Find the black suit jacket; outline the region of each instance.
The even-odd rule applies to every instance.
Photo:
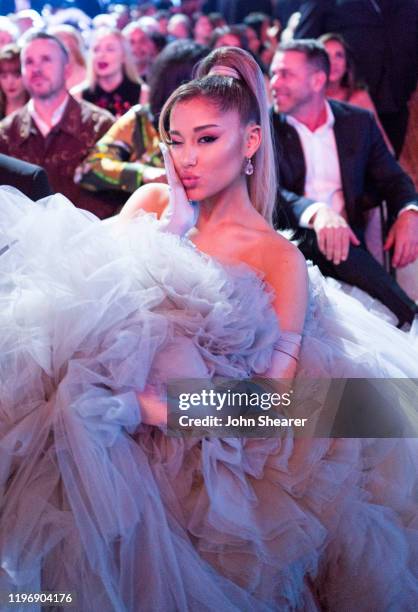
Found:
[[[329,101],[335,119],[334,130],[340,166],[342,185],[348,221],[354,230],[362,230],[365,224],[364,211],[371,206],[369,194],[376,194],[382,200],[386,200],[391,222],[405,205],[412,202],[417,203],[418,198],[412,181],[399,165],[387,147],[371,112],[342,102]],[[285,115],[272,113],[272,119],[278,162],[279,186],[275,223],[277,227],[298,227],[302,212],[314,201],[304,196],[306,169],[302,146],[297,132],[286,120]]]
[[[9,185],[18,189],[34,201],[47,196],[52,193],[48,180],[47,174],[45,170],[39,166],[2,154],[0,154],[0,185]]]
[[[379,113],[390,113],[399,111],[403,108],[415,88],[418,70],[418,0],[306,0],[300,5],[301,18],[295,33],[295,38],[316,38],[327,32],[336,32],[341,34],[348,44],[353,55],[359,76],[366,81],[375,104]]]

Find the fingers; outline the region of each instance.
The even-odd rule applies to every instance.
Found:
[[[418,246],[415,242],[411,243],[406,242],[401,245],[398,251],[395,246],[394,257],[393,255],[392,263],[393,267],[399,268],[404,267],[415,261],[418,255]]]
[[[401,267],[407,264],[403,262],[407,259],[408,252],[408,248],[406,244],[398,240],[395,243],[395,247],[392,262],[393,267]]]
[[[358,246],[360,245],[360,241],[351,229],[352,228],[348,228],[349,230],[349,242],[350,242],[356,246]]]
[[[320,250],[327,259],[337,265],[346,260],[349,254],[350,242],[358,246],[360,242],[343,217],[328,207],[324,206],[316,212],[313,223],[313,228],[317,236],[318,246]]]
[[[393,246],[394,250],[392,261],[392,265],[396,268],[403,267],[416,260],[418,253],[418,214],[414,211],[406,211],[399,215],[397,219],[391,228],[384,246],[386,251]]]
[[[384,244],[384,250],[389,250],[393,247],[395,238],[395,232],[393,227],[392,227],[389,232],[386,240]]]
[[[161,141],[159,144],[163,157],[167,178],[167,182],[170,187],[174,188],[182,185],[180,180],[175,169],[174,163],[169,150],[166,144]]]
[[[319,249],[324,254],[327,259],[337,265],[346,260],[349,253],[350,241],[355,244],[359,244],[359,241],[348,227],[331,227],[321,229],[317,235]]]

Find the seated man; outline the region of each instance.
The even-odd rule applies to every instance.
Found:
[[[276,227],[304,228],[297,231],[302,253],[319,267],[324,274],[359,287],[384,304],[397,315],[399,326],[411,322],[417,312],[417,306],[366,249],[364,241],[366,194],[373,190],[387,203],[391,226],[384,248],[393,250],[392,266],[403,267],[418,257],[418,198],[412,182],[399,166],[385,144],[372,114],[368,111],[337,101],[327,101],[325,92],[329,71],[329,59],[322,45],[312,40],[298,40],[280,46],[271,65],[271,89],[274,105],[272,117],[278,155],[280,189],[275,221]]]
[[[114,120],[111,114],[84,101],[78,101],[69,95],[65,85],[69,67],[68,51],[58,38],[42,32],[33,31],[24,40],[21,54],[22,62],[22,73],[24,84],[30,95],[30,100],[26,105],[0,122],[0,152],[45,167],[53,190],[64,194],[77,206],[90,211],[101,218],[112,216],[121,202],[115,202],[88,192],[75,184],[73,178],[75,170],[94,144],[109,128]]]
[[[46,172],[42,167],[19,160],[6,155],[0,154],[0,185],[8,185],[16,188],[31,199],[35,201],[51,194],[51,190]]]

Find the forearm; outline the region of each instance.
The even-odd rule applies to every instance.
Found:
[[[162,157],[158,146],[159,138],[147,114],[144,109],[133,109],[119,119],[112,127],[97,143],[83,163],[77,170],[77,182],[87,189],[96,191],[105,190],[122,190],[128,193],[132,193],[141,185],[148,182],[161,179],[163,168]]]
[[[301,219],[306,209],[317,203],[314,200],[297,194],[284,188],[278,190],[277,203],[274,222],[276,229],[281,229],[290,227],[295,229],[301,226]]]
[[[94,151],[85,161],[80,169],[80,176],[78,181],[84,188],[95,191],[112,190],[122,190],[128,193],[132,193],[143,184],[143,180],[144,174],[149,166],[139,161],[133,162],[124,161],[106,156],[100,152]]]
[[[276,350],[273,353],[272,360],[269,369],[263,374],[263,378],[267,378],[277,380],[285,380],[292,381],[296,374],[297,368],[297,360]]]
[[[376,122],[373,120],[370,124],[370,134],[371,145],[369,151],[368,161],[366,175],[366,180],[376,187],[381,198],[387,202],[388,210],[389,214],[394,217],[407,205],[416,201],[417,197],[414,185],[410,177],[406,174],[390,152],[385,143]]]

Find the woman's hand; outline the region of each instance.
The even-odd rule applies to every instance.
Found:
[[[190,229],[196,225],[199,212],[198,203],[191,204],[187,197],[185,190],[176,172],[172,158],[168,149],[165,143],[160,143],[160,148],[163,155],[169,192],[169,203],[161,217],[160,221],[163,230],[183,237]]]
[[[144,391],[137,393],[137,398],[139,403],[142,423],[159,427],[167,426],[167,403],[156,390],[148,386],[147,386]]]

